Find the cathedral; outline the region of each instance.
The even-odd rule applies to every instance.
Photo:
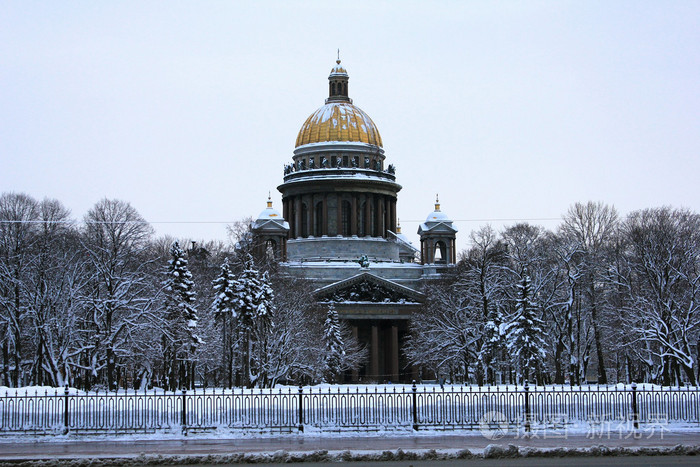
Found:
[[[407,382],[417,376],[402,352],[412,314],[420,311],[425,298],[421,290],[427,281],[438,278],[456,263],[455,239],[457,230],[436,199],[434,210],[419,227],[420,249],[415,248],[402,233],[397,218],[397,197],[402,187],[397,182],[395,167],[386,156],[378,128],[367,114],[354,104],[348,93],[349,75],[338,59],[329,76],[329,92],[325,104],[312,113],[302,125],[297,137],[291,164],[285,165],[283,183],[277,187],[282,195],[282,213],[274,209],[271,200],[251,226],[259,254],[275,255],[287,275],[307,279],[313,284],[315,298],[321,303],[333,304],[342,319],[348,322],[354,335],[369,349],[369,361],[364,367],[348,376],[350,381],[378,381]]]

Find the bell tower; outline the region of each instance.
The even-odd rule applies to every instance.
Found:
[[[421,264],[453,265],[456,264],[456,235],[457,229],[453,226],[453,222],[440,208],[439,198],[436,195],[435,209],[419,227],[417,232],[420,236],[421,246]]]
[[[289,231],[289,224],[284,219],[281,214],[272,207],[272,201],[269,195],[267,203],[267,208],[261,212],[257,219],[251,223],[251,229],[253,236],[254,244],[253,253],[260,259],[264,258],[270,260],[285,261],[287,256],[287,239]]]

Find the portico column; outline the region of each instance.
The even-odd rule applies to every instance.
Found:
[[[341,194],[336,194],[336,230],[335,235],[343,235],[342,216],[343,204],[343,200]]]
[[[389,227],[392,232],[396,233],[397,228],[396,225],[396,202],[393,198],[390,201],[390,227]]]
[[[370,350],[371,354],[370,361],[370,378],[377,378],[379,371],[379,359],[378,336],[378,328],[375,322],[371,326],[371,339]]]
[[[323,203],[322,214],[323,218],[322,219],[322,235],[328,235],[328,195],[324,194],[322,202]]]
[[[379,227],[380,231],[380,237],[386,237],[386,206],[384,197],[382,196],[380,199],[379,203],[380,219],[380,223]]]
[[[381,236],[380,227],[380,211],[379,206],[378,195],[374,194],[372,198],[373,206],[373,236],[379,237]]]
[[[371,219],[371,207],[372,197],[367,195],[365,202],[365,214],[364,219],[365,225],[364,232],[365,236],[372,236],[371,225],[372,224]]]
[[[351,381],[356,383],[359,379],[359,377],[357,369],[353,369],[351,372]],[[351,328],[352,330],[352,334],[353,338],[357,343],[358,339],[358,327],[353,325]]]
[[[351,220],[351,235],[357,235],[357,201],[357,196],[356,194],[352,194],[351,217],[350,222]]]
[[[294,223],[295,224],[294,231],[294,237],[298,239],[301,235],[302,230],[301,225],[301,196],[295,196],[294,203],[294,218],[295,216]]]
[[[391,376],[391,380],[395,382],[399,382],[399,351],[398,332],[398,328],[395,324],[391,326],[391,365],[390,370]]]

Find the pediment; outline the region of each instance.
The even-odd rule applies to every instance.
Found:
[[[339,303],[346,302],[391,303],[421,303],[425,298],[422,293],[389,280],[365,272],[316,290],[314,293],[320,302],[335,302]]]
[[[282,219],[260,219],[253,222],[252,226],[252,230],[257,231],[288,231],[289,229],[288,223]]]
[[[446,233],[453,234],[457,232],[458,230],[450,224],[442,222],[434,223],[431,222],[430,224],[425,223],[420,225],[418,231],[419,235],[426,232],[437,233]]]

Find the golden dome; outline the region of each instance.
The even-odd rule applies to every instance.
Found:
[[[360,142],[382,147],[382,141],[377,127],[368,115],[359,108],[348,102],[331,102],[321,107],[308,117],[298,134],[295,147],[313,143],[330,142]]]

